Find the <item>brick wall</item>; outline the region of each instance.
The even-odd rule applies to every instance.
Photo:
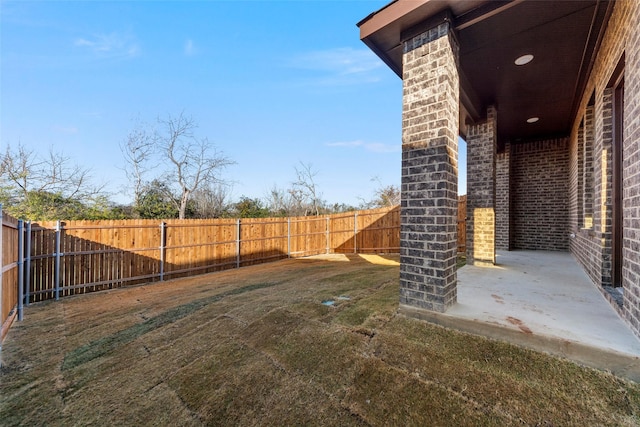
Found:
[[[610,221],[608,225],[602,223],[603,211],[606,218],[607,205],[606,200],[601,204],[602,189],[604,184],[605,192],[608,184],[610,192],[610,182],[605,177],[612,172],[606,169],[607,164],[610,170],[610,149],[603,152],[603,129],[601,125],[599,138],[595,137],[594,106],[589,106],[585,111],[575,135],[570,138],[569,145],[569,212],[570,250],[594,283],[601,283],[604,279],[603,272],[604,262],[610,263],[610,257],[609,252],[603,250],[602,241],[610,238]],[[609,153],[609,160],[603,163],[601,158]],[[608,282],[603,284],[610,284],[610,273],[606,272]],[[611,137],[609,129],[608,133],[609,147]],[[607,104],[610,111],[610,99]],[[605,164],[605,171],[601,166]]]
[[[623,255],[623,268],[624,298],[623,309],[626,317],[634,329],[637,335],[640,336],[640,30],[640,3],[636,0],[631,0],[627,2],[628,9],[623,17],[628,19],[628,38],[626,43],[625,88],[624,102],[625,106],[624,118],[623,185],[624,208],[623,215],[624,236]]]
[[[611,194],[612,105],[611,77],[624,54],[624,130],[622,175],[623,185],[623,245],[622,282],[624,293],[622,312],[624,318],[640,338],[640,30],[640,3],[636,0],[620,0],[616,3],[579,108],[577,114],[570,140],[570,198],[569,229],[576,235],[571,241],[571,251],[597,285],[606,286],[611,284],[611,264],[612,198]],[[593,112],[593,159],[592,192],[581,190],[580,167],[580,123],[589,123],[590,107]],[[589,213],[589,199],[592,199],[593,227],[581,222],[580,214]],[[588,183],[590,178],[583,173],[582,183]],[[591,108],[593,98],[595,102]]]
[[[569,250],[568,222],[569,207],[568,202],[568,177],[569,155],[567,138],[511,145],[511,187],[512,206],[511,210],[514,230],[512,245],[513,249],[547,250],[564,251]]]

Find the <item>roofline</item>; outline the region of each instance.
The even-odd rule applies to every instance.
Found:
[[[356,24],[358,28],[359,27],[362,26],[365,22],[372,18],[375,15],[382,12],[384,10],[392,5],[392,4],[397,2],[399,0],[392,0],[392,1],[384,6],[380,9],[376,11],[372,12],[367,16],[361,20]]]
[[[420,0],[404,1],[394,0],[379,10],[372,13],[356,24],[360,29],[360,36],[362,40],[382,28],[386,26],[392,22],[396,21],[424,5],[428,3],[436,4],[436,0]],[[453,0],[448,0],[442,4],[445,4]]]

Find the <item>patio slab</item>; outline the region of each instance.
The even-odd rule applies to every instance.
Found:
[[[401,314],[464,331],[506,341],[573,360],[584,365],[608,371],[635,381],[640,381],[640,341],[633,333],[575,260],[570,253],[535,251],[505,251],[497,253],[497,265],[488,267],[466,266],[458,270],[458,302],[445,313],[435,313],[403,305],[399,306]]]

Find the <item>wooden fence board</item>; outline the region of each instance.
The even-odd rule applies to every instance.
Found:
[[[466,204],[467,196],[463,195],[458,197],[458,221],[457,219],[458,233],[457,242],[458,250],[457,248],[458,253],[464,253],[466,250],[466,219],[467,215]]]

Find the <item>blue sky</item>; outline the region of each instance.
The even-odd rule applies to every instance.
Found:
[[[121,202],[131,201],[121,167],[123,159],[119,146],[138,120],[151,122],[183,111],[199,124],[197,135],[206,138],[237,164],[228,168],[223,177],[234,182],[232,196],[264,197],[273,184],[287,188],[295,177],[294,167],[301,162],[310,163],[317,172],[316,182],[327,202],[356,204],[362,199],[370,199],[378,183],[400,184],[402,81],[360,42],[357,22],[389,1],[294,1],[150,1],[72,2],[2,1],[0,13],[1,41],[0,148],[20,143],[30,149],[46,151],[53,147],[90,170],[96,182],[106,182],[114,200]]]

